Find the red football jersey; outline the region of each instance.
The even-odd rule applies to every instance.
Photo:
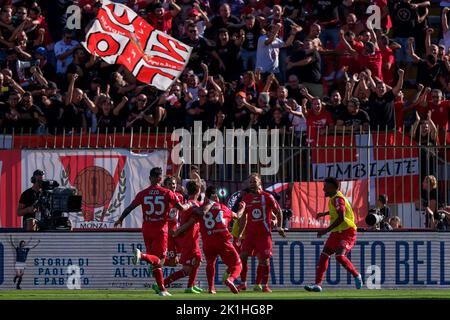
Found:
[[[192,216],[197,222],[181,236],[181,243],[183,247],[187,246],[191,246],[195,247],[196,244],[198,244],[199,234],[199,227],[197,215],[192,212],[194,208],[202,205],[203,204],[195,200],[189,200],[188,202],[193,204],[194,206],[185,211],[181,212],[180,217],[180,226],[181,226],[189,221]]]
[[[267,235],[271,235],[272,217],[272,213],[275,208],[280,208],[277,202],[271,194],[262,190],[259,194],[248,193],[240,200],[246,204],[245,213],[247,216],[247,224],[245,233],[247,237],[251,235],[260,236]]]
[[[225,241],[232,238],[232,236],[228,229],[228,225],[232,219],[233,213],[229,208],[224,205],[219,203],[215,203],[212,207],[209,212],[205,214],[202,218],[199,218],[200,224],[200,230],[202,237],[203,243],[205,244],[211,241],[219,240],[220,241]]]
[[[143,224],[149,224],[155,229],[167,231],[167,221],[170,211],[179,201],[173,192],[158,185],[156,186],[151,186],[138,193],[132,203],[133,206],[142,206],[143,220]]]
[[[170,211],[169,213],[168,222],[168,229],[171,230],[176,230],[178,226],[178,221],[179,211],[177,208],[173,207]],[[180,193],[179,192],[175,192],[175,195],[179,203],[184,203],[184,196]]]

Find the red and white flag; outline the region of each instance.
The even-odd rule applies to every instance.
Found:
[[[124,5],[104,0],[95,21],[86,36],[86,40],[81,44],[92,54],[100,57],[106,62],[112,64],[120,64],[124,66],[140,81],[151,85],[163,91],[167,90],[180,75],[188,62],[192,48],[164,33],[155,29],[131,9]]]

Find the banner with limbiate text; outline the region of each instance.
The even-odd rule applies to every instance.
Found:
[[[141,232],[50,232],[46,233],[0,233],[0,290],[15,290],[14,278],[17,271],[25,267],[21,289],[78,289],[82,290],[97,289],[148,289],[149,295],[153,293],[151,286],[155,281],[146,262],[134,266],[132,260],[134,248],[145,248]],[[363,277],[365,285],[362,290],[375,289],[401,289],[405,288],[424,289],[450,289],[450,233],[418,232],[367,232],[358,234],[358,239],[349,257]],[[273,290],[297,289],[302,291],[304,285],[314,283],[315,275],[315,267],[326,238],[317,238],[316,232],[288,232],[285,239],[273,233],[273,256],[270,261],[270,277],[269,284]],[[325,290],[339,288],[350,289],[354,288],[354,279],[332,256],[323,284]],[[215,285],[217,289],[225,289],[221,284],[222,275],[226,267],[219,258],[216,265]],[[255,280],[257,261],[254,257],[249,262],[248,283],[253,286]],[[207,288],[204,257],[197,279],[200,287]],[[186,288],[187,279],[181,279],[168,288]],[[165,277],[178,270],[179,267],[163,267]],[[22,240],[26,242],[21,249],[16,249]]]
[[[111,228],[122,212],[132,201],[137,193],[149,186],[149,172],[154,167],[161,167],[165,174],[168,155],[168,151],[162,150],[156,150],[152,152],[137,154],[123,149],[113,149],[109,150],[72,150],[42,151],[38,150],[28,151],[22,151],[22,192],[31,186],[30,180],[34,170],[39,169],[44,170],[46,179],[55,180],[63,187],[75,187],[82,197],[82,212],[68,214],[73,228],[90,229],[100,229]],[[142,224],[142,210],[138,207],[124,220],[123,228],[140,228]]]

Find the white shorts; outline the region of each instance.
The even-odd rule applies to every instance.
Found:
[[[15,265],[15,270],[17,271],[21,271],[25,270],[26,266],[26,263],[22,262],[16,262]]]

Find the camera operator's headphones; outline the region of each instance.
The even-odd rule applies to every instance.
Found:
[[[45,172],[41,170],[38,169],[33,172],[33,176],[31,178],[31,183],[35,184],[37,181],[36,176],[44,176],[45,174]]]

